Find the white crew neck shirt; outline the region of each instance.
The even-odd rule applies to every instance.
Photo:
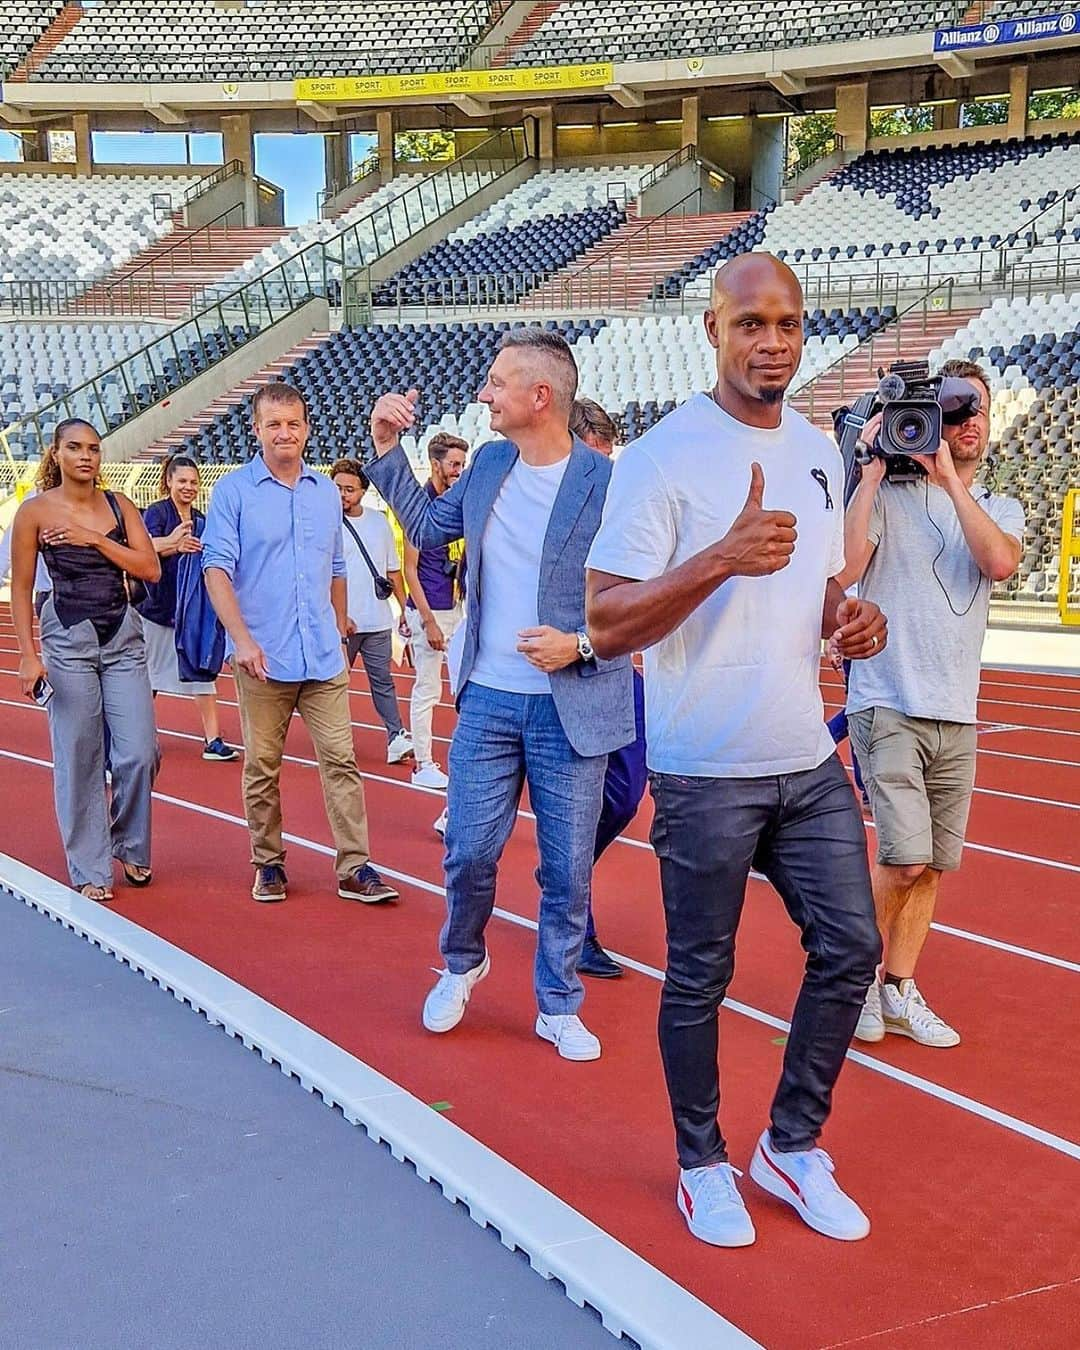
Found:
[[[550,694],[550,679],[517,651],[520,630],[538,626],[538,594],[541,556],[553,506],[570,458],[569,454],[554,465],[530,466],[519,457],[503,482],[482,535],[478,579],[480,602],[478,649],[469,680],[489,688],[521,694]]]
[[[359,633],[378,632],[391,629],[395,622],[394,613],[389,600],[381,600],[375,595],[374,578],[348,526],[359,535],[376,569],[386,578],[391,571],[399,571],[401,567],[391,527],[385,513],[366,506],[360,516],[347,517],[348,525],[342,523],[342,544],[347,574],[347,614],[354,622]]]
[[[765,510],[790,510],[797,518],[797,543],[789,566],[767,577],[734,577],[724,582],[673,632],[645,652],[647,765],[655,772],[699,777],[759,777],[813,770],[833,753],[819,687],[822,615],[827,580],[843,569],[843,473],[841,456],[832,441],[788,405],[777,429],[750,428],[723,411],[708,394],[698,394],[669,414],[622,453],[614,468],[601,523],[586,566],[631,579],[648,580],[667,573],[724,536],[745,505],[753,461],[763,466]]]

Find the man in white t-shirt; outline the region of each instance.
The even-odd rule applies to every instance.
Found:
[[[630,659],[597,660],[585,626],[585,558],[599,523],[612,466],[570,433],[568,422],[578,380],[572,349],[558,334],[524,326],[506,332],[479,398],[490,407],[492,429],[505,438],[480,447],[466,472],[444,494],[432,497],[418,484],[397,438],[414,423],[417,392],[382,395],[371,415],[375,455],[364,462],[367,475],[390,504],[407,537],[420,551],[464,538],[468,560],[463,647],[455,684],[459,716],[450,750],[445,869],[448,915],[439,941],[447,965],[424,1003],[423,1022],[428,1030],[445,1034],[460,1022],[472,993],[491,967],[484,933],[493,909],[499,859],[511,833],[525,782],[536,821],[541,896],[534,982],[539,1013],[534,1030],[568,1060],[595,1060],[602,1044],[578,1016],[584,993],[578,973],[589,903],[593,852],[608,754],[634,739]]]
[[[755,1237],[718,1124],[717,1014],[733,973],[735,937],[751,865],[769,877],[800,930],[808,958],[769,1121],[750,1162],[752,1177],[821,1233],[850,1241],[867,1235],[870,1221],[834,1181],[831,1159],[816,1145],[856,1021],[879,956],[863,824],[825,722],[818,680],[823,635],[850,659],[872,656],[886,644],[886,623],[875,605],[843,596],[843,472],[836,446],[782,400],[802,355],[803,294],[791,270],[767,253],[734,258],[718,271],[704,325],[718,358],[715,390],[692,397],[624,451],[615,469],[601,524],[588,558],[588,621],[595,648],[603,656],[644,649],[647,756],[655,807],[652,841],[660,862],[669,946],[659,1032],[681,1168],[676,1200],[694,1236],[719,1246],[746,1246]]]
[[[341,496],[343,513],[342,544],[347,576],[347,623],[345,645],[350,669],[359,655],[364,666],[375,711],[385,726],[387,737],[387,764],[398,764],[414,754],[411,733],[403,725],[391,670],[394,616],[388,595],[379,595],[378,590],[388,590],[398,602],[399,612],[404,616],[405,594],[401,565],[389,521],[382,512],[362,506],[369,483],[357,461],[346,458],[334,462],[330,476]],[[400,635],[407,640],[408,630],[403,617],[398,623]]]
[[[965,421],[943,427],[943,440],[934,455],[914,456],[928,474],[918,481],[885,480],[885,461],[876,455],[865,467],[846,514],[848,573],[860,579],[860,593],[888,607],[894,639],[884,659],[851,671],[847,700],[850,734],[862,766],[876,825],[877,853],[872,880],[886,949],[883,975],[870,986],[855,1036],[870,1043],[898,1033],[926,1047],[947,1048],[960,1044],[960,1034],[928,1006],[914,980],[916,964],[930,929],[942,874],[960,867],[975,774],[977,702],[991,585],[1012,575],[1020,562],[1025,517],[1019,500],[993,494],[975,479],[989,442],[990,392],[986,373],[976,363],[953,359],[942,366],[944,377],[965,381],[979,398]],[[880,428],[880,416],[867,423],[861,438],[872,446]]]

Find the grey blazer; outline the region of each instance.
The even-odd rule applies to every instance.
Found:
[[[467,553],[466,630],[458,687],[463,690],[476,660],[483,589],[483,538],[488,518],[505,478],[518,458],[517,448],[505,439],[481,446],[467,471],[444,495],[431,499],[424,491],[400,447],[365,466],[365,472],[396,514],[408,539],[417,549],[433,548],[464,538]],[[569,633],[585,628],[585,559],[600,522],[612,463],[575,437],[570,458],[553,507],[542,550],[537,602],[539,622]],[[635,737],[631,666],[628,656],[610,660],[578,661],[550,676],[552,694],[562,726],[575,752],[584,756],[603,755],[629,744]]]

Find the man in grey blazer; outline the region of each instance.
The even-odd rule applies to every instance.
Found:
[[[450,751],[445,870],[448,914],[439,942],[447,966],[425,1001],[423,1023],[432,1032],[448,1032],[460,1021],[473,988],[491,968],[484,933],[494,905],[498,862],[512,830],[523,785],[528,784],[539,846],[541,896],[535,982],[539,1013],[535,1031],[571,1061],[599,1058],[600,1043],[577,1016],[585,993],[576,969],[584,939],[595,837],[608,753],[629,743],[635,734],[630,661],[597,659],[585,628],[585,558],[600,522],[611,464],[570,434],[567,424],[578,381],[572,350],[560,336],[533,327],[507,332],[479,398],[490,407],[492,429],[506,438],[481,446],[465,474],[442,496],[432,499],[422,490],[397,440],[413,424],[416,393],[382,395],[370,419],[375,450],[365,468],[416,548],[434,548],[464,537],[468,560],[465,631],[457,686],[459,719]]]

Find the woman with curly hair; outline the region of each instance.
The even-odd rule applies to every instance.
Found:
[[[191,457],[179,453],[164,462],[160,481],[160,498],[143,511],[143,520],[161,564],[161,580],[146,587],[146,595],[136,606],[142,618],[152,693],[165,693],[193,698],[204,729],[203,760],[225,762],[237,760],[238,752],[222,740],[214,682],[197,682],[181,680],[176,641],[178,577],[182,557],[201,553],[205,515],[194,506],[201,487],[198,465]]]
[[[150,820],[152,779],[156,763],[155,731],[141,620],[128,603],[127,577],[153,583],[160,577],[160,564],[137,509],[127,497],[104,490],[100,480],[101,440],[92,425],[77,418],[59,423],[39,468],[36,496],[21,505],[12,526],[12,612],[20,654],[19,679],[23,694],[47,706],[53,755],[55,807],[72,885],[92,900],[112,900],[113,857],[119,860],[130,885],[150,884]],[[34,642],[32,589],[38,553],[44,558],[53,587],[40,616],[41,656]],[[106,801],[104,749],[106,729],[110,739],[111,800]]]

